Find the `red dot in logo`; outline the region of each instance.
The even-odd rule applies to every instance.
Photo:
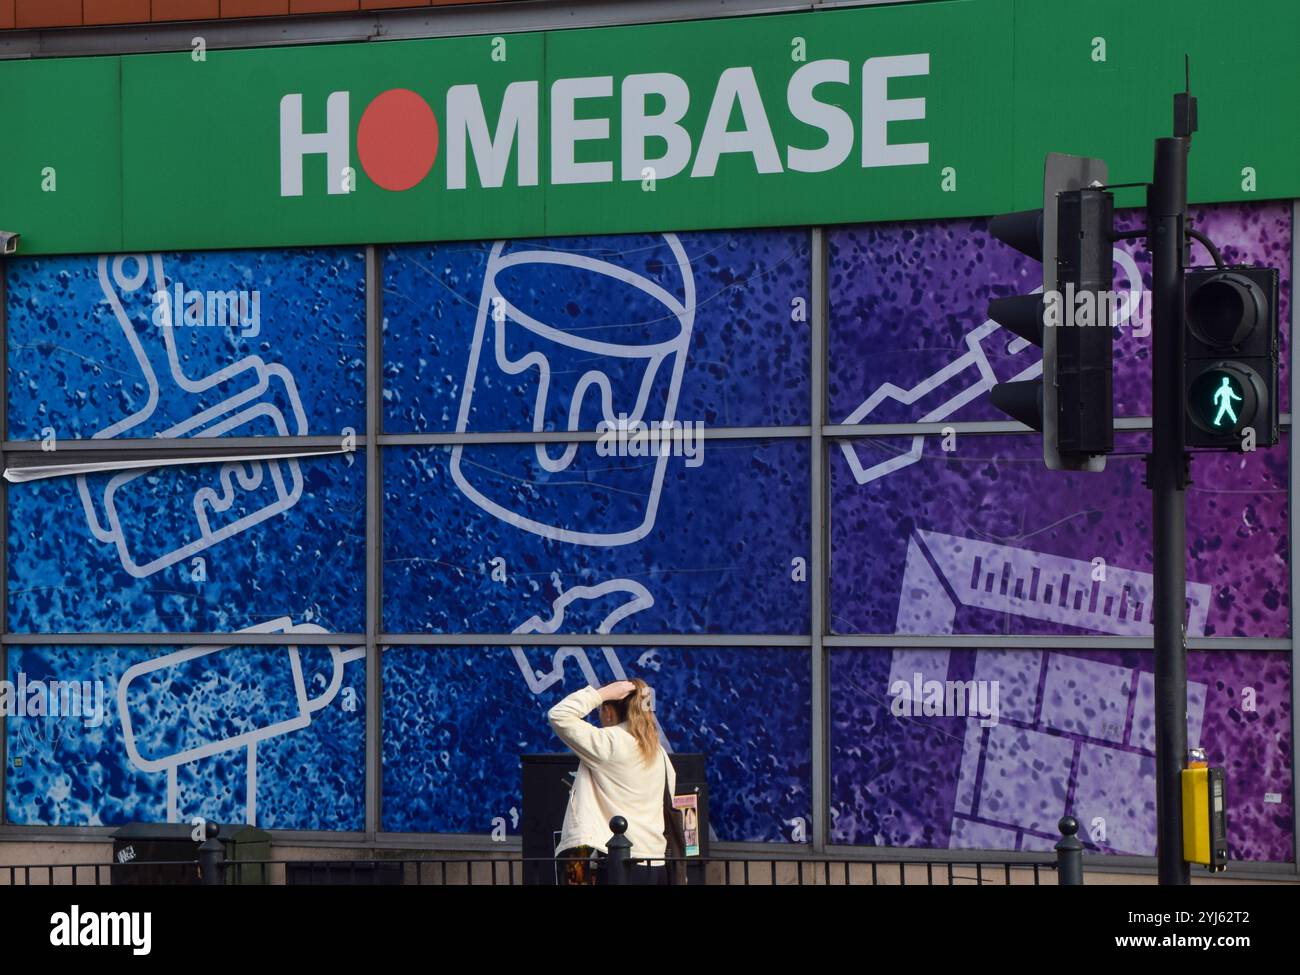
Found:
[[[362,167],[373,182],[386,190],[395,191],[407,190],[425,178],[435,161],[438,149],[439,133],[437,119],[428,104],[417,94],[407,89],[397,88],[382,92],[371,101],[362,115],[357,132],[357,148]]]

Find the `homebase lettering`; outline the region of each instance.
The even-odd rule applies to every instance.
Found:
[[[597,426],[598,439],[596,445],[598,455],[604,457],[624,457],[671,456],[684,457],[686,467],[698,467],[703,463],[704,443],[703,423],[699,421],[650,421],[630,420],[622,413],[614,423],[603,419]]]
[[[78,905],[73,904],[68,912],[57,912],[51,916],[50,944],[54,946],[82,947],[86,946],[131,947],[134,955],[149,955],[151,948],[151,912],[91,912],[81,913]]]

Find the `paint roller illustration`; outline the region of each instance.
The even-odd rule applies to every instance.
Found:
[[[306,418],[294,378],[282,364],[265,362],[260,356],[248,355],[210,374],[195,378],[186,374],[180,360],[173,323],[154,324],[155,294],[167,294],[168,283],[161,255],[101,256],[98,271],[101,290],[141,369],[148,392],[147,402],[138,410],[94,434],[95,439],[145,435],[139,429],[150,420],[153,427],[165,416],[174,421],[155,433],[160,437],[283,436],[308,434]],[[297,460],[281,458],[123,471],[108,477],[96,494],[83,474],[76,479],[90,530],[99,541],[115,545],[123,567],[134,577],[145,578],[291,508],[300,499],[304,481]],[[160,496],[178,504],[160,511],[153,507]]]
[[[968,332],[963,339],[965,351],[954,360],[910,387],[904,388],[884,381],[843,420],[843,424],[861,424],[883,404],[891,401],[924,410],[912,421],[922,423],[938,422],[949,418],[963,407],[989,392],[997,383],[1030,380],[1042,375],[1041,359],[1007,377],[999,377],[989,354],[989,347],[1003,340],[1007,356],[1014,356],[1030,347],[1028,340],[1012,334],[990,319]],[[908,450],[879,463],[867,466],[860,461],[851,441],[841,441],[840,449],[857,483],[866,484],[920,461],[924,449],[925,435],[915,435]],[[1134,258],[1123,249],[1114,248],[1114,260],[1121,268],[1119,279],[1128,281],[1129,291],[1118,291],[1119,300],[1113,315],[1113,326],[1121,327],[1129,323],[1140,309],[1142,278]]]
[[[135,664],[124,672],[117,686],[117,701],[125,749],[131,764],[143,772],[167,772],[169,821],[178,821],[178,768],[230,750],[247,749],[248,823],[254,823],[256,814],[256,751],[259,742],[308,727],[314,714],[331,704],[340,692],[346,665],[365,656],[364,648],[327,647],[331,660],[328,679],[321,675],[307,676],[298,645],[278,645],[262,647],[201,646],[186,648]],[[241,631],[247,633],[327,633],[319,625],[294,623],[285,616]]]
[[[529,418],[532,431],[595,431],[599,424],[674,422],[695,312],[695,284],[688,256],[675,234],[646,237],[645,247],[606,257],[570,249],[544,249],[534,244],[497,242],[488,259],[457,422],[457,433],[508,430],[517,427],[513,402],[500,391],[513,382],[530,394]],[[508,458],[509,471],[482,461],[483,448],[453,447],[450,472],[462,493],[480,508],[525,531],[571,543],[598,546],[623,545],[644,537],[653,527],[669,458],[667,452],[639,463],[600,454],[591,441],[494,448],[493,458]],[[586,515],[593,484],[608,489],[619,501]],[[543,503],[524,510],[521,482]]]

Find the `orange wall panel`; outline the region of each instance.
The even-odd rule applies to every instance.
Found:
[[[503,0],[0,0],[0,30],[112,25],[154,22],[218,20],[262,17],[426,8],[432,6],[473,5],[499,2]]]
[[[120,24],[144,22],[150,20],[150,0],[83,0],[82,22],[87,25]]]
[[[176,20],[219,19],[219,0],[152,0],[152,20],[157,21]]]
[[[290,0],[290,14],[302,14],[355,11],[359,10],[359,0]]]
[[[221,0],[220,7],[220,15],[223,19],[228,18],[240,18],[264,16],[287,15],[289,11],[289,0]]]
[[[34,28],[72,26],[79,26],[82,22],[82,0],[17,0],[16,11],[16,27],[21,28]]]

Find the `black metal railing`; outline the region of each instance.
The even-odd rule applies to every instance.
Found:
[[[272,859],[228,859],[215,824],[208,824],[206,837],[193,860],[31,865],[0,865],[0,886],[134,884],[195,884],[499,886],[520,885],[538,866],[556,877],[567,860],[510,856],[473,856],[328,860]],[[595,875],[597,884],[621,885],[647,881],[636,871],[641,867],[686,867],[689,884],[760,886],[916,886],[1083,884],[1082,844],[1077,837],[1078,823],[1071,817],[1062,818],[1055,858],[991,861],[984,859],[880,859],[789,856],[720,856],[673,858],[633,858],[621,816],[611,821],[612,835]]]
[[[823,885],[979,885],[990,884],[1011,885],[1021,882],[1040,886],[1044,875],[1056,871],[1057,885],[1083,885],[1082,842],[1077,838],[1078,824],[1074,817],[1063,817],[1057,826],[1061,834],[1054,860],[991,863],[979,860],[927,860],[869,861],[859,859],[785,858],[632,858],[631,844],[624,835],[628,825],[622,817],[614,817],[610,824],[613,834],[607,845],[608,852],[602,882],[615,885],[652,882],[660,878],[644,872],[638,877],[638,868],[690,868],[709,876],[709,867],[721,868],[720,884],[733,885],[736,872],[742,885],[764,884]]]

